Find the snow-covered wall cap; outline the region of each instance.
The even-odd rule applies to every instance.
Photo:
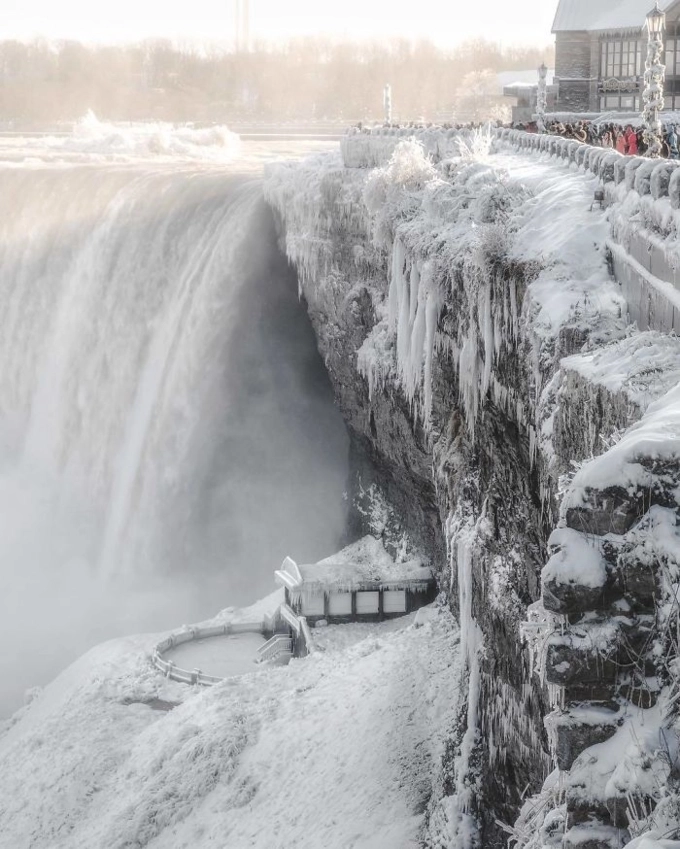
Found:
[[[630,428],[619,441],[605,453],[586,464],[577,472],[563,504],[563,508],[580,506],[587,501],[587,490],[603,490],[612,487],[621,487],[631,492],[643,488],[651,488],[655,481],[655,475],[649,467],[653,461],[680,462],[680,384],[650,406],[641,420]],[[676,496],[680,501],[680,492]]]
[[[647,14],[653,6],[652,0],[560,0],[553,23],[552,32],[587,31],[641,30],[645,25]],[[667,12],[677,4],[677,0],[659,0],[660,11]]]

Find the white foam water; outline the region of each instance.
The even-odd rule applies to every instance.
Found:
[[[238,169],[185,161],[98,163],[88,156],[74,162],[17,161],[15,148],[10,161],[0,165],[0,574],[3,589],[0,598],[0,713],[29,685],[42,682],[94,641],[121,633],[175,626],[229,605],[247,602],[272,589],[271,574],[286,553],[304,559],[332,553],[343,529],[347,442],[291,273],[277,247],[271,215],[261,199],[260,181]]]

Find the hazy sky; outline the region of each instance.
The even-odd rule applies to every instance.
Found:
[[[417,0],[389,2],[381,0],[252,0],[253,37],[271,39],[322,32],[355,37],[392,36],[427,37],[441,44],[453,44],[479,35],[503,43],[546,44],[551,40],[550,29],[557,0],[487,0],[483,3],[455,0]],[[117,0],[113,3],[94,3],[90,0],[23,0],[10,6],[0,18],[0,38],[29,38],[36,35],[98,41],[134,40],[153,36],[231,42],[234,28],[233,0]]]

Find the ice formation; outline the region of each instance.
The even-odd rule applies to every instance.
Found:
[[[640,639],[652,625],[644,539],[650,527],[672,529],[651,511],[646,532],[621,534],[633,508],[618,504],[628,496],[673,499],[671,465],[677,457],[674,387],[678,376],[678,341],[667,333],[677,316],[672,286],[678,181],[663,165],[626,164],[625,179],[607,183],[608,210],[591,208],[598,177],[618,173],[619,160],[558,139],[525,140],[515,133],[460,139],[444,131],[381,131],[349,134],[342,144],[342,162],[327,157],[310,167],[271,170],[268,197],[279,211],[289,257],[302,272],[302,288],[312,311],[336,315],[336,327],[343,327],[344,304],[362,318],[352,337],[372,416],[399,395],[410,412],[416,440],[421,426],[431,453],[437,507],[448,519],[445,532],[449,557],[444,571],[453,608],[460,620],[468,701],[460,713],[461,734],[451,752],[455,791],[432,810],[431,830],[459,846],[476,846],[487,811],[478,806],[492,778],[488,763],[507,770],[507,750],[516,764],[527,763],[545,745],[539,729],[527,721],[538,697],[531,678],[493,677],[509,661],[494,640],[525,615],[537,666],[554,711],[548,725],[566,771],[568,734],[584,741],[611,732],[610,713],[570,710],[565,691],[578,678],[576,660],[608,674],[623,661],[626,627]],[[574,814],[591,804],[553,775],[509,829],[518,846],[547,847],[558,841],[613,840],[614,825],[588,825]],[[536,498],[535,506],[517,502],[524,527],[499,506],[497,487],[508,497],[505,475],[516,485],[529,478],[524,498]],[[631,330],[633,276],[639,271],[651,294],[635,307],[647,323]],[[638,669],[627,684],[637,700],[656,698],[652,679],[638,680]],[[371,442],[396,465],[388,435],[376,432]],[[543,569],[544,602],[527,607],[540,591],[526,572]],[[652,245],[650,268],[634,257],[643,224],[642,243]],[[625,588],[635,585],[644,612],[630,613]],[[594,606],[579,624],[569,619],[571,607]],[[319,326],[322,348],[332,352],[338,343]],[[512,149],[507,142],[539,148],[530,156]],[[659,715],[647,714],[651,726]]]

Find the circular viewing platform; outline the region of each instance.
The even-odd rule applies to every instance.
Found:
[[[243,633],[241,634],[230,634],[193,640],[172,648],[164,654],[165,659],[174,663],[176,667],[189,670],[200,669],[212,677],[225,678],[241,675],[254,670],[258,655],[257,651],[266,641],[261,633]]]

